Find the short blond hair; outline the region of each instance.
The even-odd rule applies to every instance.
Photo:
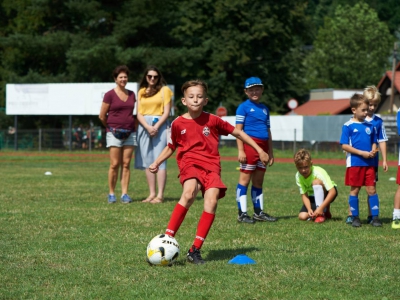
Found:
[[[309,151],[305,149],[301,149],[297,151],[294,156],[294,161],[296,165],[303,162],[311,162],[312,158],[311,159],[311,155]]]
[[[381,95],[376,86],[367,86],[364,90],[363,95],[370,101],[376,101],[379,103],[381,100]]]

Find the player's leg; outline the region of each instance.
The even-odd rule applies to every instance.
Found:
[[[212,172],[205,171],[201,172],[202,176],[203,187],[204,205],[204,210],[200,218],[197,229],[195,238],[192,245],[187,254],[187,260],[192,263],[197,264],[204,264],[205,262],[201,256],[200,250],[207,236],[215,218],[215,215],[217,207],[218,199],[225,197],[226,188],[221,179],[219,174]]]
[[[400,229],[400,153],[399,156],[399,165],[397,169],[397,173],[396,182],[398,185],[394,198],[393,220],[392,224],[392,228],[395,229]]]
[[[266,170],[265,166],[259,161],[257,165],[256,169],[253,174],[252,181],[251,195],[253,204],[254,212],[253,219],[260,221],[265,221],[274,222],[277,220],[275,217],[271,216],[264,211],[264,201],[263,188],[262,190],[264,178]]]
[[[394,198],[394,202],[393,217],[392,228],[395,229],[400,229],[400,184],[399,184],[396,191]],[[400,168],[399,169],[400,171]]]
[[[252,176],[251,172],[247,170],[241,169],[239,177],[239,181],[236,190],[236,198],[238,209],[238,222],[240,222],[249,224],[253,224],[256,222],[248,216],[247,211],[247,196],[248,186],[250,182]],[[241,166],[242,168],[242,163]]]
[[[181,197],[179,201],[176,205],[172,213],[165,233],[174,236],[180,227],[190,207],[193,203],[197,194],[201,188],[200,184],[196,178],[192,178],[184,181],[183,184],[183,191]]]
[[[306,221],[311,221],[312,219],[308,213],[308,211],[305,205],[303,203],[303,206],[301,208],[298,216],[299,220]],[[312,197],[309,197],[310,199],[311,209],[314,211],[316,207],[315,204],[316,203],[311,201],[312,199],[313,201]]]
[[[204,196],[204,210],[201,216],[197,227],[196,236],[193,242],[193,246],[197,249],[200,250],[207,236],[215,218],[215,216],[219,194],[220,192],[218,188],[211,188],[206,190]]]
[[[370,224],[371,224],[373,219],[372,215],[370,202],[371,202],[369,195],[367,197],[368,210],[367,223]],[[375,168],[374,166],[375,174],[375,188],[378,181],[378,171],[379,169],[377,165]]]
[[[375,227],[381,227],[382,223],[379,219],[379,208],[380,204],[378,194],[377,196],[375,185],[371,185],[373,186],[366,186],[366,190],[368,194],[369,204],[371,210],[372,220],[370,224]]]
[[[320,179],[314,179],[312,183],[312,186],[314,194],[315,204],[316,208],[313,213],[317,212],[315,220],[316,223],[321,223],[325,222],[325,213],[324,215],[325,210],[317,209],[320,208],[323,204],[326,192],[324,188],[323,183]]]
[[[353,218],[352,223],[351,223],[353,227],[361,227],[361,222],[359,216],[359,200],[358,196],[361,186],[351,186],[350,191],[350,193],[348,201]]]
[[[371,210],[372,220],[370,224],[375,227],[381,227],[382,223],[379,219],[380,204],[378,195],[376,191],[376,169],[373,167],[368,167],[366,170],[365,178],[365,182],[366,190],[368,195],[370,210]]]

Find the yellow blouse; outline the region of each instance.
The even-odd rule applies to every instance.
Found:
[[[160,116],[163,114],[165,105],[171,102],[171,100],[173,93],[168,86],[163,86],[159,92],[151,97],[145,98],[143,96],[145,92],[145,88],[141,88],[138,93],[139,105],[138,112],[143,115],[153,115]]]

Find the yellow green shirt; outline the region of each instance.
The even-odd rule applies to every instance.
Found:
[[[165,105],[171,102],[171,99],[173,94],[171,90],[168,86],[163,86],[157,94],[147,98],[143,97],[146,88],[141,88],[138,93],[139,105],[138,112],[143,115],[151,115],[160,116],[163,114]]]
[[[323,185],[326,191],[332,190],[331,189],[335,186],[337,186],[335,182],[331,180],[330,176],[328,174],[323,168],[316,166],[312,166],[311,172],[309,176],[305,179],[298,171],[295,176],[296,180],[296,184],[298,185],[300,192],[300,194],[307,194],[308,196],[312,196],[314,195],[314,191],[312,185],[313,180],[316,179],[320,179],[323,183]]]

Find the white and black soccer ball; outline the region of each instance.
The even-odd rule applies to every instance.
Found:
[[[178,257],[180,252],[180,248],[178,243],[175,238],[169,235],[165,234],[161,234],[154,237],[149,243],[147,247],[147,262],[152,265],[170,266],[176,261]]]

